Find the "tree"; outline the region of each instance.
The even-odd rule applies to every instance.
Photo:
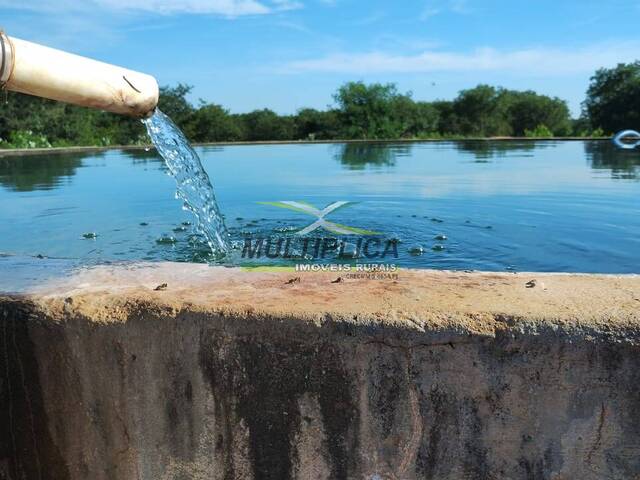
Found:
[[[190,138],[194,141],[199,142],[232,141],[243,140],[243,132],[236,119],[230,115],[228,111],[219,105],[213,104],[202,104],[197,110],[192,113],[187,125],[186,129]]]
[[[450,111],[446,112],[448,125],[441,130],[447,133],[459,133],[469,136],[487,137],[494,136],[522,136],[527,131],[532,131],[543,125],[555,135],[566,135],[570,133],[571,129],[570,113],[566,103],[558,98],[553,98],[530,91],[516,91],[484,85],[480,85],[472,89],[462,91],[453,102]],[[441,116],[446,114],[442,111]]]
[[[11,146],[11,139],[14,138],[13,146],[17,147],[20,143],[15,141],[15,135],[19,132],[32,132],[33,135],[46,138],[48,143],[54,146],[131,144],[136,143],[144,136],[144,128],[138,120],[126,117],[58,102],[50,101],[27,95],[9,92],[7,101],[0,110],[0,139],[4,139],[3,146]]]
[[[186,97],[192,90],[192,86],[180,83],[175,87],[164,86],[160,88],[160,94],[158,108],[173,120],[180,127],[184,126],[188,121],[195,110],[193,106]]]
[[[261,109],[239,116],[243,122],[247,137],[247,140],[252,141],[281,140],[290,140],[294,138],[295,125],[292,117],[286,116],[279,116],[274,112],[268,109]]]
[[[394,84],[382,84],[376,83],[368,85],[362,82],[349,82],[340,87],[334,97],[338,107],[338,114],[344,138],[358,139],[394,138],[402,134],[402,125],[398,117],[393,115],[394,108],[398,109],[401,102],[406,103],[410,98],[410,94],[402,95],[398,93],[397,88]]]
[[[587,93],[587,97],[583,104],[584,114],[588,119],[593,129],[600,128],[610,134],[625,129],[640,129],[640,61],[628,64],[619,64],[615,67],[610,69],[599,69],[592,78]]]
[[[456,134],[460,132],[460,122],[454,108],[454,103],[451,101],[439,100],[431,103],[432,107],[437,111],[438,119],[437,131],[441,134],[446,135]]]
[[[415,118],[413,128],[413,136],[418,137],[432,134],[438,132],[440,121],[440,111],[434,103],[424,102],[415,102]]]
[[[415,101],[410,93],[400,93],[395,84],[349,82],[339,87],[334,96],[336,106],[324,111],[308,108],[302,109],[294,115],[279,115],[267,108],[243,114],[232,114],[220,105],[202,102],[195,107],[188,98],[192,88],[187,85],[165,86],[160,89],[159,108],[172,118],[189,139],[200,142],[249,140],[254,141],[309,139],[394,139],[398,138],[447,137],[550,134],[561,136],[574,132],[581,134],[598,133],[600,126],[609,132],[624,128],[640,128],[640,62],[607,70],[599,70],[593,78],[582,119],[571,121],[566,103],[558,98],[541,95],[531,91],[516,91],[485,85],[462,91],[453,101],[440,100],[431,102]],[[22,146],[127,145],[149,142],[140,120],[9,92],[8,101],[0,109],[0,147],[7,148]]]
[[[453,102],[453,111],[458,121],[460,134],[481,137],[503,135],[511,135],[512,131],[508,121],[505,102],[500,102],[505,90],[487,85],[479,85],[473,89],[463,90]]]
[[[520,136],[525,135],[527,131],[534,131],[540,126],[545,126],[553,135],[558,136],[568,135],[571,131],[571,122],[569,109],[565,101],[556,98],[538,94],[532,91],[518,92],[505,90],[504,94],[509,120],[513,135]]]
[[[304,140],[325,139],[333,139],[340,138],[340,127],[338,121],[336,110],[321,111],[310,108],[300,109],[295,117],[295,138]]]

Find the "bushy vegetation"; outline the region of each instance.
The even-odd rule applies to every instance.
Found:
[[[591,81],[581,118],[572,120],[565,100],[528,91],[517,91],[485,85],[462,91],[451,101],[443,100],[428,102],[414,100],[411,93],[401,93],[394,84],[350,82],[339,87],[334,96],[334,106],[323,111],[310,108],[301,109],[294,115],[280,115],[268,109],[239,114],[230,112],[221,105],[201,101],[197,106],[188,101],[191,86],[162,87],[159,108],[171,117],[193,142],[296,140],[462,138],[506,136],[532,137],[608,135],[624,128],[640,128],[640,61],[597,71]],[[7,101],[0,109],[0,148],[30,148],[54,146],[93,145],[103,146],[140,144],[148,141],[142,124],[138,120],[9,92]]]
[[[599,128],[608,133],[616,132],[625,129],[640,129],[640,60],[630,64],[620,64],[615,68],[598,70],[592,78],[587,94],[587,98],[583,104],[584,110],[584,117],[589,120],[591,128]]]

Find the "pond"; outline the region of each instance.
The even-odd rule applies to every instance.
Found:
[[[241,254],[244,242],[265,239],[295,238],[293,249],[299,255],[302,248],[294,230],[313,225],[318,216],[268,203],[290,201],[307,203],[321,209],[336,202],[352,202],[326,215],[325,221],[378,234],[364,237],[380,247],[379,255],[341,261],[397,263],[400,267],[498,271],[538,271],[620,273],[640,273],[640,151],[620,151],[605,141],[466,141],[458,142],[249,145],[196,148],[210,176],[232,240],[239,249],[225,259],[214,259],[192,224],[193,220],[175,198],[175,184],[156,152],[114,150],[96,154],[54,154],[0,158],[0,289],[18,288],[20,284],[71,267],[123,261],[189,261],[244,265],[267,264],[292,265],[301,260],[288,258],[249,258]],[[336,237],[351,249],[363,235],[330,233],[321,225],[306,237],[323,238]],[[327,255],[312,261],[337,262],[329,247]],[[396,251],[381,256],[390,239]]]

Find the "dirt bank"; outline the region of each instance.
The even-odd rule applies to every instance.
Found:
[[[397,278],[349,279],[345,273],[260,273],[185,264],[158,264],[96,269],[41,288],[29,295],[0,298],[0,479],[320,479],[449,479],[474,478],[553,479],[637,478],[640,473],[640,277],[624,277],[400,271]]]

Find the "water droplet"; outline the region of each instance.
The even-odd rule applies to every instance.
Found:
[[[414,256],[421,256],[424,252],[424,248],[420,245],[414,245],[409,249],[409,253]]]
[[[185,232],[187,230],[186,227],[182,226],[178,226],[173,229],[173,232],[179,233],[180,232]]]
[[[273,229],[275,232],[280,233],[287,233],[294,232],[298,230],[298,228],[293,226],[288,226],[284,227],[277,227]]]
[[[434,239],[439,241],[443,241],[447,240],[447,236],[443,234],[439,234],[435,236]]]
[[[172,245],[178,242],[175,238],[176,237],[168,236],[163,236],[158,239],[155,241],[159,244]]]
[[[140,222],[139,225],[142,226],[148,226],[148,223],[146,222]]]
[[[191,245],[198,245],[203,243],[197,234],[193,234],[189,236],[187,240]]]
[[[98,235],[94,232],[90,232],[82,234],[82,237],[85,239],[96,239]]]
[[[442,245],[437,244],[432,247],[433,252],[434,251],[444,251],[445,249],[446,248]]]

